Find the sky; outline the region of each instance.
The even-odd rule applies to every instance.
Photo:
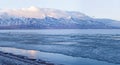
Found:
[[[116,20],[119,20],[120,22],[120,0],[0,0],[0,9],[12,9],[27,8],[33,6],[34,6],[42,8],[50,8],[63,10],[68,11],[78,11],[92,17],[97,18],[108,18]]]

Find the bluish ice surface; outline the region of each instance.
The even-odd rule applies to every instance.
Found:
[[[43,30],[1,30],[0,33],[0,46],[2,47],[6,47],[15,49],[14,51],[9,49],[7,52],[16,53],[18,53],[19,55],[19,51],[21,52],[20,54],[25,55],[35,58],[40,58],[53,62],[68,65],[120,65],[120,30],[114,29],[103,29],[105,30],[99,29],[85,29],[81,30],[77,29],[61,29],[57,30],[49,29],[50,30],[47,29]],[[32,49],[33,54],[35,51],[35,55],[34,53],[32,57],[30,53]],[[20,48],[22,50],[20,50],[16,48]]]
[[[119,65],[117,64],[109,63],[104,61],[100,61],[87,58],[75,57],[64,55],[63,54],[51,53],[44,52],[33,50],[29,50],[21,49],[6,47],[0,47],[0,51],[7,52],[8,53],[12,53],[16,55],[18,55],[27,56],[28,58],[37,59],[41,59],[47,62],[51,62],[60,65],[58,64],[67,65],[97,65],[95,64],[100,65]]]

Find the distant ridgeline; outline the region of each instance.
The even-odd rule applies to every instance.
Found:
[[[31,7],[29,8],[24,9],[12,10],[0,10],[0,29],[120,29],[120,21],[113,20],[109,19],[100,19],[92,18],[86,15],[79,12],[67,11],[55,10],[57,9],[41,8]]]

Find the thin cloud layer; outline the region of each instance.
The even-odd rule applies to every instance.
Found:
[[[36,18],[43,18],[48,17],[61,18],[71,18],[72,16],[76,17],[74,16],[81,17],[86,15],[76,12],[77,13],[72,12],[68,12],[55,9],[45,8],[41,8],[32,6],[28,8],[14,9],[4,9],[0,10],[0,12],[4,13],[2,12],[7,13],[10,15],[18,16],[23,17]],[[79,16],[79,14],[80,14],[80,15]]]

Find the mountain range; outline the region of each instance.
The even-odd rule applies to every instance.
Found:
[[[7,10],[0,9],[0,29],[120,29],[120,21],[118,21],[110,19],[105,19],[93,18],[84,14],[80,12],[72,11],[64,11],[56,9],[44,8],[42,8],[34,7],[33,6],[29,8],[13,9],[5,9]]]

